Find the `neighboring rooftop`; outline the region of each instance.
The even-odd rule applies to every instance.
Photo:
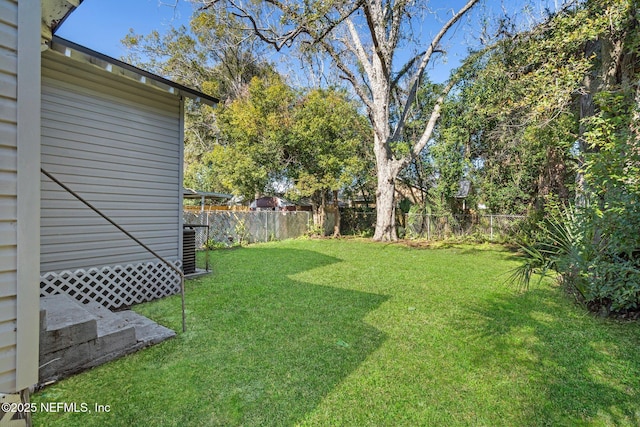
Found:
[[[224,193],[212,192],[208,192],[198,191],[188,188],[183,188],[183,194],[184,198],[194,198],[192,199],[206,198],[232,199],[234,195]]]

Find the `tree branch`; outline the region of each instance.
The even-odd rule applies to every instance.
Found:
[[[345,21],[354,44],[352,45],[347,42],[344,42],[347,47],[350,48],[363,67],[365,72],[371,81],[374,75],[372,64],[369,60],[358,33],[351,19],[346,19]]]
[[[356,76],[346,65],[342,59],[341,55],[327,42],[323,42],[323,47],[332,59],[339,70],[345,75],[340,77],[350,82],[356,93],[365,105],[370,116],[373,109],[372,100],[367,95],[360,84]]]
[[[375,54],[378,58],[380,62],[384,76],[390,76],[388,60],[386,52],[383,52],[383,48],[380,43],[376,29],[381,27],[384,28],[384,23],[380,21],[384,19],[381,15],[383,11],[377,10],[375,20],[372,13],[370,1],[363,2],[364,7],[363,7],[367,23],[372,39]]]
[[[316,21],[306,19],[307,13],[299,14],[294,12],[285,4],[276,0],[262,0],[267,4],[272,6],[277,10],[289,17],[296,24],[295,28],[281,34],[269,28],[261,27],[255,15],[250,12],[239,2],[232,0],[205,0],[199,10],[204,10],[209,9],[215,5],[226,1],[235,11],[230,13],[234,16],[249,22],[250,26],[247,30],[251,31],[261,40],[274,48],[279,52],[285,47],[289,47],[302,35],[306,35],[311,39],[310,44],[314,44],[322,40],[339,25],[361,7],[362,0],[358,1],[349,8],[345,10],[340,10],[336,9],[338,17],[332,20],[328,13],[322,15],[326,22],[321,27],[321,31],[315,32],[312,24]]]
[[[426,127],[419,140],[406,157],[400,160],[400,168],[404,167],[410,162],[412,158],[418,157],[430,139],[436,124],[441,114],[441,109],[445,99],[448,94],[455,85],[458,79],[452,78],[447,84],[436,101],[429,120]]]
[[[412,80],[410,86],[409,94],[403,108],[401,116],[394,131],[390,137],[391,141],[395,141],[399,139],[402,133],[407,116],[415,100],[416,95],[424,73],[424,71],[441,40],[448,31],[455,23],[461,19],[463,15],[473,7],[479,0],[469,0],[465,6],[461,9],[444,25],[433,39],[431,43],[425,52],[417,71]]]
[[[399,37],[404,9],[409,2],[406,0],[401,1],[397,1],[393,6],[391,10],[392,15],[391,20],[391,29],[389,37],[389,45],[395,47],[399,41]]]

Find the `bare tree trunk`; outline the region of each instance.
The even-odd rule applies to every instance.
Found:
[[[386,164],[379,165],[377,175],[376,206],[376,224],[375,233],[373,239],[379,241],[393,241],[397,240],[397,236],[395,224],[395,182],[398,172],[392,165],[392,160],[387,160]]]
[[[364,185],[363,184],[360,188],[361,194],[366,208],[369,208],[369,199],[366,194],[365,191]]]
[[[633,145],[637,155],[640,151],[640,81],[634,83],[636,86],[635,95],[635,99],[636,109],[633,114],[633,119],[631,123],[631,128],[633,139]]]
[[[321,202],[319,206],[318,213],[318,224],[321,230],[321,235],[324,236],[326,235],[325,225],[326,215],[326,199],[324,190],[321,190]]]
[[[325,216],[324,207],[324,196],[320,197],[321,196],[317,193],[311,197],[312,210],[312,214],[314,226],[318,229],[322,230],[322,234],[324,235],[324,220]]]

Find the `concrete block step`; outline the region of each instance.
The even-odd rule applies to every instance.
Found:
[[[131,327],[117,332],[113,332],[93,340],[85,342],[44,355],[40,360],[40,381],[43,382],[68,376],[102,364],[143,348],[146,345],[135,340],[135,329]]]
[[[77,343],[93,340],[97,338],[97,318],[83,307],[79,302],[66,295],[55,295],[46,297],[40,298],[41,314],[41,323],[45,328],[40,335],[40,354],[49,353],[57,351],[72,346]]]
[[[144,343],[145,346],[156,344],[170,338],[175,337],[176,333],[172,330],[156,323],[149,319],[137,313],[130,310],[118,312],[127,323],[134,326],[137,341]]]
[[[99,303],[91,302],[84,305],[87,311],[90,311],[97,319],[97,332],[98,338],[106,336],[110,334],[117,333],[126,329],[131,329],[132,338],[135,342],[135,334],[133,330],[133,326],[118,312],[113,312]]]
[[[132,311],[113,312],[97,303],[82,304],[65,294],[41,298],[40,369],[40,382],[44,383],[66,377],[125,355],[175,336],[175,332],[158,324],[147,318]]]

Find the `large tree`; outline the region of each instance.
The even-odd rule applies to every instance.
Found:
[[[373,130],[373,144],[376,161],[377,180],[376,201],[377,219],[374,240],[397,240],[395,224],[395,183],[400,171],[419,155],[430,139],[439,117],[442,103],[453,85],[453,81],[445,85],[417,139],[407,144],[409,149],[398,149],[399,142],[407,142],[404,137],[405,122],[415,104],[415,99],[427,67],[440,49],[440,43],[449,31],[479,0],[469,0],[458,10],[451,13],[437,33],[413,56],[401,64],[399,52],[403,43],[411,41],[412,25],[422,25],[418,20],[428,12],[428,2],[416,2],[408,0],[365,0],[356,2],[340,0],[313,0],[302,2],[294,0],[269,0],[261,2],[238,0],[200,0],[203,9],[216,13],[231,13],[251,29],[254,34],[278,50],[290,47],[295,44],[304,51],[326,54],[364,104]]]
[[[281,182],[286,178],[288,156],[287,147],[292,121],[292,108],[297,95],[282,79],[277,73],[267,78],[254,77],[249,84],[245,94],[224,106],[220,107],[217,116],[220,133],[215,143],[202,157],[202,164],[208,170],[207,175],[216,175],[221,182],[225,191],[229,191],[248,200],[252,200],[256,195],[273,192],[274,183]]]
[[[303,196],[311,199],[317,225],[323,225],[326,205],[329,195],[332,195],[335,218],[333,236],[340,235],[340,212],[338,208],[338,191],[354,186],[364,176],[369,165],[367,151],[368,144],[365,146],[370,130],[365,118],[358,111],[357,104],[350,101],[344,92],[333,89],[322,90],[316,89],[308,92],[299,100],[293,109],[293,118],[288,147],[290,158],[287,166],[290,179],[294,185],[288,192],[293,198]]]
[[[471,56],[464,64],[456,92],[447,100],[433,152],[448,151],[447,144],[468,143],[469,158],[477,169],[472,171],[482,200],[495,212],[523,213],[533,207],[540,211],[547,196],[553,195],[566,204],[575,192],[583,202],[587,195],[584,167],[580,167],[595,148],[585,137],[589,117],[597,112],[596,93],[625,82],[624,71],[630,56],[623,45],[628,30],[621,17],[627,17],[630,1],[611,2],[595,0],[578,3],[570,3],[530,30],[501,40],[488,48]]]
[[[603,313],[637,311],[640,306],[640,239],[637,231],[640,227],[640,154],[638,132],[640,81],[640,43],[639,30],[640,14],[637,0],[587,0],[558,13],[546,22],[488,52],[460,92],[462,112],[480,119],[482,134],[492,138],[480,138],[480,151],[488,156],[485,165],[491,161],[501,177],[514,175],[504,167],[517,157],[531,159],[517,170],[529,174],[531,197],[551,194],[562,200],[573,184],[576,192],[576,206],[564,209],[563,204],[549,203],[540,212],[544,217],[530,237],[534,243],[526,247],[527,261],[518,272],[526,282],[533,272],[552,268],[562,275],[562,282],[573,294],[582,296],[589,307]],[[574,174],[566,174],[567,167],[573,169]]]
[[[473,180],[476,193],[492,212],[524,214],[532,207],[541,207],[545,197],[555,193],[566,203],[572,186],[568,184],[575,174],[575,157],[573,148],[577,138],[578,117],[573,108],[581,83],[581,78],[588,66],[588,61],[580,61],[579,44],[565,42],[567,32],[576,33],[574,13],[555,16],[554,22],[562,22],[567,28],[561,32],[549,23],[537,27],[530,32],[502,41],[491,48],[472,55],[464,65],[460,80],[454,95],[449,97],[445,105],[433,152],[439,172],[454,171],[459,180],[464,169],[466,178]],[[456,184],[455,180],[448,183],[450,188]]]

